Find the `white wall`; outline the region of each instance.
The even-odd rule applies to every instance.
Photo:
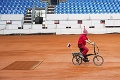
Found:
[[[57,29],[66,29],[67,25],[63,24],[57,24]]]
[[[110,14],[90,14],[90,19],[102,20],[106,19],[110,19]]]
[[[120,28],[106,28],[106,33],[120,33]]]
[[[120,20],[114,20],[114,26],[120,26]]]
[[[19,26],[17,27],[21,27],[23,23],[21,22],[23,21],[12,21],[12,24],[17,25]]]
[[[1,21],[0,19],[0,24],[6,24],[6,21]]]
[[[120,14],[111,14],[110,17],[112,19],[120,19]]]
[[[1,20],[22,20],[24,16],[23,14],[5,14],[1,15]]]
[[[100,28],[96,29],[94,28],[91,28],[87,29],[90,35],[91,34],[100,34],[113,33],[120,31],[120,28],[115,28],[114,30],[110,28]],[[57,29],[56,33],[57,35],[62,34],[81,34],[83,30],[84,29]]]
[[[91,23],[93,22],[90,20],[83,20],[82,23],[83,26],[86,26],[86,28],[90,28],[88,27],[93,25]]]
[[[64,14],[66,15],[62,14],[63,15],[59,14],[47,14],[48,18],[46,19],[50,19],[46,21],[46,25],[47,23],[51,24],[49,23],[53,24],[52,23],[54,24],[54,20],[58,20],[59,18],[59,24],[61,25],[70,26],[74,26],[72,25],[77,26],[78,25],[77,21],[79,20],[83,20],[82,21],[81,27],[86,26],[88,28],[91,26],[95,26],[95,28],[97,28],[101,26],[103,28],[106,26],[119,26],[120,24],[119,22],[120,18],[119,19],[120,14]],[[105,24],[101,24],[100,21],[101,20],[105,20]]]
[[[105,26],[120,26],[120,19],[118,20],[105,20]]]
[[[2,30],[4,31],[4,34],[29,34],[30,32],[30,30],[25,30],[19,29],[9,30],[11,29]]]
[[[4,25],[0,24],[0,30],[7,28],[6,27],[6,25],[2,24]]]
[[[1,14],[0,16],[0,21],[1,19]]]
[[[74,29],[80,29],[81,27],[81,25],[80,24],[76,24],[75,26],[75,24],[71,24],[71,28]]]
[[[67,19],[72,20],[84,20],[89,19],[89,16],[91,15],[87,14],[68,14],[68,15],[69,18]]]
[[[23,29],[18,29],[18,27],[22,27],[22,22],[24,15],[20,15],[16,14],[17,15],[10,14],[6,14],[4,15],[0,15],[1,19],[0,17],[0,34],[9,34],[22,33],[26,34],[39,33],[48,33],[65,34],[81,34],[83,30],[83,27],[86,26],[86,28],[90,34],[97,34],[114,33],[120,33],[120,28],[107,28],[104,26],[120,26],[120,14],[47,14],[46,16],[45,27],[47,27],[47,29],[43,29],[41,24],[32,24],[34,25],[28,24],[23,24]],[[6,21],[10,21],[8,20],[12,21],[12,24],[6,24]],[[55,24],[54,22],[55,20],[59,20],[59,24]],[[100,21],[101,20],[105,20],[105,24],[101,24]],[[78,20],[82,20],[82,24],[78,24]],[[96,28],[89,28],[90,26],[94,26]]]
[[[96,29],[103,28],[105,28],[105,25],[103,24],[96,24],[94,25]]]
[[[42,29],[42,24],[34,24],[30,27],[33,29]]]
[[[106,19],[104,20],[108,19],[120,19],[120,18],[119,18],[120,14],[47,14],[46,16],[46,20],[81,20],[92,19],[99,20],[103,20]]]
[[[24,24],[23,27],[23,29],[32,29],[32,25],[30,24]]]
[[[68,18],[68,14],[47,14],[46,16],[46,20],[67,20]]]
[[[49,25],[46,25],[48,29],[56,29],[57,27],[57,23],[56,25],[52,24],[47,24]]]
[[[114,26],[114,20],[105,20],[105,26]]]
[[[23,14],[2,14],[0,15],[0,27],[2,27],[5,26],[6,27],[6,29],[18,29],[18,27],[22,27],[22,24],[23,24],[23,18],[24,18],[24,15]],[[8,24],[6,22],[10,21],[10,22],[13,22],[11,24]],[[0,28],[0,29],[2,29]]]
[[[95,26],[96,24],[100,24],[100,20],[91,20],[91,26]]]
[[[48,20],[50,21],[45,21],[45,24],[54,24],[54,21]]]
[[[10,25],[6,25],[6,29],[14,29],[12,30],[17,29],[18,29],[18,25],[16,24],[12,25],[14,24],[8,24]]]
[[[57,29],[56,33],[57,35],[62,34],[81,34],[81,29]]]

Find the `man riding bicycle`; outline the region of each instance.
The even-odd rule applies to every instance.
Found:
[[[84,63],[85,62],[89,62],[88,58],[87,57],[87,52],[90,50],[85,46],[86,44],[86,42],[92,45],[95,43],[93,42],[91,42],[87,37],[88,32],[85,28],[85,25],[84,28],[83,32],[80,36],[78,40],[78,47],[81,53],[82,53]]]

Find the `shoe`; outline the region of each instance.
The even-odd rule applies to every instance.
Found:
[[[80,57],[84,59],[84,57],[82,53],[80,53]]]
[[[84,58],[83,61],[85,62],[89,62],[88,58]]]

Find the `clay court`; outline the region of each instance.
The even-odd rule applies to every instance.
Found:
[[[88,63],[84,63],[84,62],[80,65],[73,65],[72,62],[72,58],[71,49],[67,47],[68,42],[70,42],[72,46],[74,52],[78,52],[79,51],[77,47],[77,42],[79,35],[24,35],[0,36],[0,80],[120,80],[120,34],[103,34],[99,35],[95,34],[90,34],[89,33],[88,38],[96,43],[100,50],[99,55],[100,55],[104,58],[104,62],[102,66],[95,66],[92,60],[93,56],[89,56],[90,62]],[[90,48],[88,53],[93,53],[93,46],[88,44],[86,45]]]

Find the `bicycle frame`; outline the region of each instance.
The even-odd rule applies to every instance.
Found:
[[[95,44],[93,44],[94,48],[94,54],[87,54],[87,56],[96,55],[98,54],[99,50],[98,46]],[[96,52],[96,47],[98,50],[98,52]]]

